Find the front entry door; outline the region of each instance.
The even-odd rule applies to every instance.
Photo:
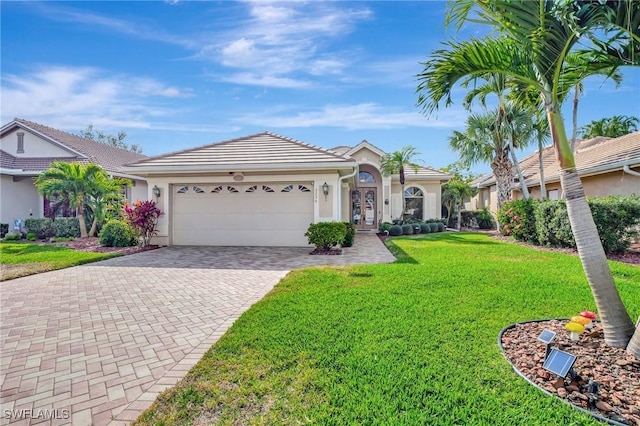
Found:
[[[377,203],[377,188],[373,187],[360,187],[351,192],[352,206],[352,220],[356,225],[356,229],[366,230],[377,228],[377,213],[376,209]]]

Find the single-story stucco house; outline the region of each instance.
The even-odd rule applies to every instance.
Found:
[[[123,173],[144,177],[148,184],[148,197],[157,200],[164,214],[160,219],[155,243],[165,245],[298,246],[307,246],[305,234],[309,224],[324,221],[353,221],[359,231],[377,231],[379,223],[410,216],[419,219],[440,217],[440,186],[451,176],[428,167],[407,170],[404,194],[397,175],[382,176],[380,168],[383,151],[365,141],[356,146],[324,149],[269,132],[265,132],[145,159],[122,167]],[[406,198],[406,211],[402,212],[402,196]]]
[[[39,194],[34,185],[35,178],[55,160],[99,164],[113,176],[130,178],[134,186],[125,189],[128,200],[147,199],[148,191],[146,181],[141,177],[129,175],[118,170],[120,166],[146,158],[146,156],[85,138],[37,123],[17,118],[1,127],[0,132],[0,223],[8,223],[13,230],[14,219],[23,220],[30,217],[43,218],[50,202]]]
[[[602,197],[612,195],[640,195],[640,132],[635,132],[616,138],[600,137],[576,141],[575,152],[576,168],[584,186],[585,194],[590,197]],[[474,210],[486,207],[495,212],[497,205],[495,176],[490,172],[478,178],[471,183],[478,188],[478,194],[465,204],[466,210]],[[556,160],[553,146],[547,146],[542,152],[546,198],[552,200],[564,197],[560,182],[560,170]],[[537,199],[541,198],[539,155],[538,151],[518,161],[531,197]],[[512,189],[512,199],[522,199],[521,189],[517,176],[514,176],[514,183]]]

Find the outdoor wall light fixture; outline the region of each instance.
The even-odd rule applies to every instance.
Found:
[[[160,188],[156,185],[153,186],[152,191],[154,195],[156,198],[157,200],[160,196],[161,192]]]
[[[389,205],[389,199],[385,199],[384,202],[385,205]]]
[[[326,181],[322,186],[323,193],[325,198],[325,202],[327,199],[327,198],[329,191],[329,186]]]

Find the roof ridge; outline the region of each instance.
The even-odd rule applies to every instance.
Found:
[[[293,138],[285,136],[269,131],[265,131],[264,133],[285,140],[305,146],[319,151],[324,153],[328,153],[338,157],[343,158],[345,157],[329,149],[324,148]]]

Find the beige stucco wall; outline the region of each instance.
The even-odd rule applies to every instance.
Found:
[[[146,181],[138,180],[133,180],[134,186],[129,188],[129,202],[134,202],[138,200],[144,201],[151,199],[149,196],[150,191]]]
[[[404,186],[405,190],[413,186],[417,187],[422,190],[425,197],[423,204],[423,209],[424,219],[441,218],[441,184],[439,181],[415,180],[406,179]],[[401,217],[402,195],[402,185],[398,182],[391,183],[391,210],[390,215],[392,219],[398,219]]]
[[[9,223],[11,228],[14,219],[25,219],[30,217],[42,217],[43,209],[42,199],[33,184],[33,179],[29,177],[20,178],[17,182],[13,182],[13,177],[8,175],[0,175],[0,223]]]
[[[351,155],[357,162],[363,164],[370,163],[374,165],[379,169],[380,163],[380,156],[371,150],[365,147],[363,147]]]
[[[75,155],[68,151],[57,146],[48,141],[46,141],[28,131],[20,129],[4,135],[0,141],[0,148],[4,151],[16,157],[56,157],[60,158],[67,157],[72,157]],[[17,133],[24,133],[24,153],[17,153]]]

